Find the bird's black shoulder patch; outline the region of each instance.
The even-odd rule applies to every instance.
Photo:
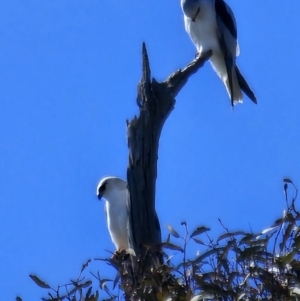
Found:
[[[233,19],[230,13],[228,12],[227,5],[223,0],[215,0],[215,9],[216,13],[220,18],[224,24],[228,29],[234,38],[237,39],[237,31],[234,20]]]

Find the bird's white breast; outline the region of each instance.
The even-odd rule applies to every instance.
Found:
[[[208,6],[202,6],[200,11],[194,23],[189,17],[184,16],[185,28],[187,32],[190,36],[196,47],[199,53],[205,51],[212,50],[212,55],[210,59],[212,66],[218,75],[223,79],[227,79],[227,73],[222,52],[220,48],[219,42],[217,34],[218,34],[215,11],[212,7]]]
[[[127,190],[122,191],[117,191],[109,197],[109,201],[106,201],[105,208],[106,206],[108,229],[112,240],[115,245],[117,250],[124,249],[128,249],[128,230],[127,232],[128,224],[128,216],[126,203],[127,201]]]
[[[213,9],[209,7],[208,8],[204,7],[199,13],[194,23],[188,16],[184,16],[185,29],[190,36],[194,43],[198,51],[199,52],[211,50],[219,50],[219,45],[217,37],[217,29],[215,13]]]

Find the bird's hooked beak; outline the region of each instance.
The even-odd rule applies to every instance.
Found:
[[[195,15],[192,19],[193,22],[195,22],[195,20],[198,15],[200,11],[200,6],[197,10],[197,11]]]
[[[97,195],[98,199],[99,200],[101,201],[102,199],[102,195],[99,191]]]
[[[105,194],[105,190],[107,183],[108,182],[104,182],[104,184],[102,180],[98,185],[97,187],[96,194],[98,198],[98,200],[101,200],[104,194]]]

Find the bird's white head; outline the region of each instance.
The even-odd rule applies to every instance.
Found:
[[[196,18],[200,11],[201,2],[203,2],[203,0],[181,0],[181,4],[182,10],[185,16],[186,16],[194,21],[195,21]]]
[[[112,176],[108,176],[101,179],[97,187],[97,189],[96,193],[98,197],[99,201],[100,199],[101,201],[102,197],[106,199],[108,201],[117,193],[128,190],[127,189],[127,182],[123,180],[120,178]]]

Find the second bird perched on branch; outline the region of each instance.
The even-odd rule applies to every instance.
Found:
[[[212,50],[212,56],[209,58],[213,68],[224,83],[230,98],[232,106],[243,101],[243,95],[242,91],[255,103],[257,103],[256,97],[240,72],[236,64],[236,58],[239,54],[239,47],[237,39],[237,31],[235,18],[231,9],[223,0],[181,0],[181,5],[184,15],[185,29],[190,36],[200,55],[204,51]]]
[[[97,187],[97,194],[99,201],[103,197],[106,201],[105,207],[105,211],[107,220],[107,224],[109,233],[117,251],[126,250],[129,248],[128,226],[129,216],[128,218],[127,201],[128,197],[127,182],[117,177],[108,176],[110,177],[104,177],[99,183]]]

